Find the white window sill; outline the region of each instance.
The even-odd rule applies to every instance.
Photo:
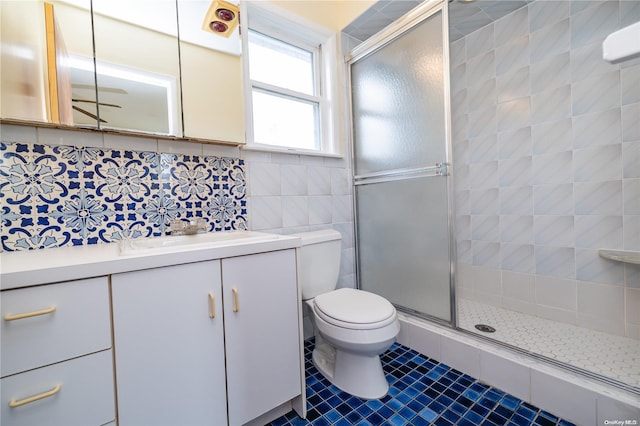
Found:
[[[320,151],[291,148],[281,147],[269,145],[261,144],[247,144],[241,146],[241,150],[280,153],[299,155],[315,156],[333,158],[344,158],[343,154],[336,153],[332,153]]]

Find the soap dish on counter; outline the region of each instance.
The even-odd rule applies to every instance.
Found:
[[[626,263],[636,264],[640,264],[640,251],[623,250],[599,249],[599,255],[604,258]]]

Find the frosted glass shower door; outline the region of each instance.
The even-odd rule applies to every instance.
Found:
[[[447,159],[446,90],[444,55],[443,14],[440,8],[407,30],[351,61],[352,118],[354,135],[354,177],[356,208],[358,277],[360,288],[382,295],[398,307],[451,322],[452,316],[452,298]]]

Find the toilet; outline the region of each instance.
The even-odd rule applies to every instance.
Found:
[[[296,234],[302,241],[301,247],[297,249],[299,272],[299,284],[301,288],[302,300],[312,311],[315,339],[315,347],[312,355],[313,363],[323,376],[340,389],[352,395],[365,399],[377,399],[386,395],[389,387],[384,374],[379,356],[393,344],[400,330],[400,326],[394,306],[382,297],[366,291],[349,288],[335,289],[339,273],[341,250],[341,234],[333,229]]]

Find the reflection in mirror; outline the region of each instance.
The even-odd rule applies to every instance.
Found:
[[[175,0],[93,0],[95,52],[98,105],[98,115],[100,119],[100,128],[182,136],[180,90],[180,73],[177,34],[177,17]]]
[[[222,36],[215,34],[206,28],[209,23],[206,19],[211,6],[222,2],[205,0],[178,0],[183,111],[184,119],[184,135],[187,137],[244,143],[244,117],[242,88],[241,43],[237,27],[229,34]]]
[[[74,69],[72,64],[78,60],[86,62],[87,73],[93,75],[93,53],[90,0],[38,0],[34,1],[0,1],[1,81],[0,117],[20,120],[97,127],[95,104],[89,103],[79,107],[86,110],[87,114],[82,114],[72,108]],[[95,102],[95,80],[91,78],[84,82],[87,100]]]

